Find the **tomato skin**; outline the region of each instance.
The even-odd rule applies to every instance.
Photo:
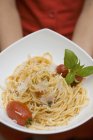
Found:
[[[62,74],[63,77],[67,77],[66,76],[68,72],[68,69],[66,68],[64,64],[61,64],[57,66],[56,69],[56,70],[58,74]]]
[[[32,119],[32,114],[26,105],[18,101],[12,101],[10,102],[9,102],[6,108],[7,114],[12,120],[16,120],[17,122],[17,124],[24,126],[25,126],[27,121],[29,120],[27,119]]]

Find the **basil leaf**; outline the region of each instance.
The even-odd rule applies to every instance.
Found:
[[[77,66],[78,61],[78,57],[75,55],[75,53],[68,49],[65,49],[64,63],[64,64],[67,68],[72,69],[76,64]]]
[[[85,67],[77,71],[77,75],[84,77],[88,76],[92,74],[93,74],[93,66],[87,66],[89,67]]]
[[[80,65],[80,61],[74,66],[73,70],[74,68],[74,71],[77,71],[78,68],[79,70],[81,66]]]
[[[69,72],[66,77],[65,79],[67,83],[68,84],[74,83],[73,82],[75,78],[75,72]]]
[[[74,68],[74,71],[78,72],[79,71],[84,68],[84,65],[77,64]]]

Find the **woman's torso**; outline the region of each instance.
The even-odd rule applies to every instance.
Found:
[[[71,38],[77,21],[80,14],[83,6],[84,0],[21,0],[17,0],[17,5],[21,19],[23,30],[24,35],[26,35],[40,29],[45,28],[49,28],[69,38]]]

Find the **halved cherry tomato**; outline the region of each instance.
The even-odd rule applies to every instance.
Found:
[[[58,74],[62,74],[63,77],[67,77],[66,76],[68,72],[68,69],[66,68],[64,64],[61,64],[57,66],[56,69],[56,70]]]
[[[24,126],[30,124],[32,119],[32,114],[29,109],[26,105],[18,101],[12,101],[8,103],[6,110],[8,115],[12,120],[16,120],[17,122],[17,124]]]

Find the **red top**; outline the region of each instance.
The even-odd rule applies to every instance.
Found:
[[[21,0],[16,0],[18,9],[20,14],[23,30],[24,35],[26,35],[40,29],[45,28],[49,28],[69,38],[71,38],[73,33],[74,28],[81,11],[83,6],[84,0]]]

